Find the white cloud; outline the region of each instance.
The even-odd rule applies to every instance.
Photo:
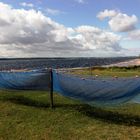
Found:
[[[132,48],[128,48],[128,49],[122,51],[122,53],[127,54],[126,56],[139,56],[140,54],[140,48],[139,47],[135,47],[133,46]]]
[[[39,11],[36,11],[32,9],[28,10],[22,9],[15,9],[8,5],[0,2],[0,16],[0,53],[0,57],[37,57],[64,56],[68,57],[69,56],[110,56],[115,54],[120,56],[122,48],[119,44],[120,36],[113,33],[102,30],[93,26],[80,26],[76,28],[69,28],[64,26],[52,20]]]
[[[110,27],[113,31],[120,32],[127,32],[135,29],[135,24],[136,24],[138,20],[136,16],[135,15],[129,16],[128,15],[119,13],[118,15],[112,18],[109,22]]]
[[[118,12],[114,10],[110,10],[106,9],[105,10],[98,13],[97,18],[100,18],[98,19],[102,20],[107,17],[111,18],[117,15],[118,13]]]
[[[63,13],[65,13],[61,11],[56,9],[47,8],[46,11],[48,14],[54,15],[58,15]]]
[[[107,10],[107,9],[103,11],[98,14],[97,17],[102,20],[107,17],[109,17],[110,18],[108,23],[110,27],[113,30],[111,31],[120,32],[126,32],[131,31],[135,29],[135,26],[138,21],[137,17],[135,15],[129,16],[126,14],[122,13],[118,11],[112,10]]]
[[[121,50],[121,48],[118,43],[119,39],[120,41],[120,36],[116,35],[113,33],[102,30],[101,29],[90,26],[81,26],[76,29],[76,32],[82,35],[84,39],[79,41],[83,44],[85,48],[90,49],[97,49],[109,51],[107,50],[113,50],[117,51]]]
[[[22,3],[19,4],[24,7],[28,7],[33,8],[35,6],[31,3],[22,2]]]
[[[139,29],[132,31],[128,33],[128,35],[129,39],[134,40],[140,40],[140,29]]]

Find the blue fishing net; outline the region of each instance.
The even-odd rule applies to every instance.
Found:
[[[58,73],[55,71],[53,71],[53,89],[60,94],[68,97],[82,101],[91,105],[103,106],[107,106],[118,105],[123,103],[132,102],[140,103],[140,79],[139,77],[123,78],[101,78],[97,77],[87,78],[82,78],[62,73]],[[51,81],[50,80],[50,71],[48,70],[31,70],[33,71],[12,72],[0,72],[0,89],[6,89],[25,90],[50,90]]]
[[[64,96],[70,97],[74,99],[80,100],[87,103],[91,105],[96,105],[101,106],[105,105],[106,106],[118,105],[124,103],[132,101],[132,100],[135,101],[137,96],[140,95],[140,78],[100,78],[94,77],[91,79],[92,78],[87,78],[85,79],[70,75],[67,74],[57,73],[54,71],[53,72],[53,82],[54,82],[53,86],[54,90],[63,95]],[[139,102],[138,99],[137,102]]]
[[[12,72],[0,72],[0,88],[3,89],[7,89],[24,90],[47,90],[49,89],[50,81],[50,74],[48,70],[34,70],[34,71]]]

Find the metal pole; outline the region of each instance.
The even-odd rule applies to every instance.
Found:
[[[50,71],[50,107],[53,108],[54,107],[53,102],[53,73],[51,68]]]

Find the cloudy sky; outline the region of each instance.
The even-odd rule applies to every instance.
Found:
[[[138,56],[140,53],[140,14],[139,10],[140,4],[140,0],[19,0],[1,0],[0,3],[0,58],[5,57],[99,57],[132,56]]]

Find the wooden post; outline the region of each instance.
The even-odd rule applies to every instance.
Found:
[[[50,107],[53,108],[54,107],[53,102],[53,73],[51,68],[50,71]]]
[[[90,69],[89,67],[90,73],[91,77],[92,75],[92,67],[90,63]]]

